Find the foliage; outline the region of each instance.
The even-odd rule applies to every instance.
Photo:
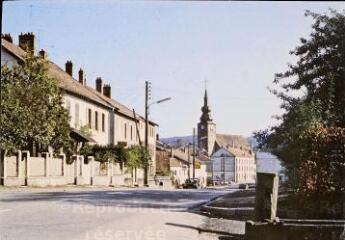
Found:
[[[345,15],[330,9],[330,14],[317,14],[307,11],[305,16],[311,16],[314,20],[312,27],[312,32],[309,39],[301,38],[301,45],[289,53],[299,58],[295,65],[289,64],[287,72],[276,74],[274,83],[281,87],[283,91],[270,90],[283,101],[281,108],[285,110],[284,114],[276,118],[281,121],[278,125],[262,131],[256,132],[255,136],[259,143],[261,148],[269,149],[281,159],[286,168],[291,186],[299,193],[301,198],[328,199],[332,196],[341,197],[344,191],[344,180],[345,162],[344,157],[345,101]]]
[[[133,146],[129,148],[128,148],[126,152],[126,165],[129,171],[131,171],[136,168],[143,168],[148,165],[151,158],[149,152],[144,148],[140,146]]]
[[[92,137],[91,136],[92,133],[90,128],[89,125],[85,125],[80,127],[80,132],[86,136],[88,137]]]
[[[29,55],[17,65],[10,67],[3,65],[1,67],[1,113],[0,136],[0,149],[7,151],[19,149],[27,149],[36,144],[43,146],[51,146],[57,151],[63,147],[69,149],[71,141],[70,136],[69,117],[67,112],[62,105],[62,96],[56,81],[48,76],[45,59]]]
[[[162,167],[157,175],[164,176],[170,176],[171,174],[170,170],[168,170],[170,169],[166,167]]]
[[[85,156],[86,157],[90,156],[94,156],[96,161],[103,162],[109,162],[107,161],[114,162],[125,162],[126,160],[126,151],[123,146],[119,145],[109,145],[105,146],[101,145],[94,145],[92,146],[88,144],[86,144],[81,148],[80,153],[80,154]]]
[[[86,156],[84,157],[90,156],[94,156],[96,161],[105,162],[111,161],[112,162],[120,162],[125,163],[130,172],[136,168],[143,168],[148,165],[151,158],[150,154],[145,148],[138,146],[133,146],[129,148],[125,149],[122,145],[110,145],[106,146],[98,145],[90,146],[92,145],[86,145],[81,148],[80,154]]]

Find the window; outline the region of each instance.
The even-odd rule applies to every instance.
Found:
[[[98,113],[99,112],[95,111],[95,130],[98,130]]]
[[[89,128],[92,128],[92,110],[90,109],[88,109],[88,124]]]
[[[126,140],[127,136],[127,125],[125,122],[124,127],[124,137]]]
[[[75,105],[75,128],[78,128],[79,122],[79,105],[77,102]]]
[[[106,114],[102,113],[102,132],[105,132],[105,115]]]

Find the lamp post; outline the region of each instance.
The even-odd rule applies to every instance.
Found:
[[[146,81],[145,84],[145,147],[147,151],[149,150],[148,147],[148,124],[149,120],[148,119],[149,111],[149,107],[154,104],[159,104],[163,102],[171,100],[171,98],[170,97],[166,98],[150,103],[148,102],[149,100],[149,94],[150,88],[149,84],[151,84],[150,82]],[[144,185],[147,186],[148,186],[148,165],[147,163],[144,167]]]

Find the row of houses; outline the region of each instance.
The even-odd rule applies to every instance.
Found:
[[[37,51],[36,47],[35,36],[33,33],[25,33],[18,36],[18,44],[15,44],[12,38],[9,34],[2,35],[1,42],[1,65],[12,66],[23,60],[27,52],[45,59],[47,63],[48,75],[57,80],[59,87],[62,91],[64,107],[69,111],[70,119],[70,125],[74,135],[82,135],[81,128],[87,127],[91,134],[90,138],[91,144],[107,145],[110,144],[120,144],[127,146],[138,145],[140,138],[143,143],[145,136],[145,120],[142,116],[135,114],[133,109],[124,105],[117,101],[112,96],[111,85],[106,83],[100,76],[95,81],[95,88],[87,84],[84,70],[79,68],[77,75],[72,61],[68,60],[63,69],[48,58],[48,53],[44,50]],[[149,176],[149,180],[153,180],[155,173],[156,129],[158,125],[149,120],[148,131],[148,145],[152,158],[152,163],[148,170]]]
[[[175,187],[180,187],[187,179],[194,178],[199,179],[200,185],[202,187],[207,187],[207,179],[208,175],[207,170],[207,166],[209,163],[209,158],[200,151],[193,153],[192,146],[188,145],[183,147],[176,147],[170,146],[161,141],[157,139],[156,151],[157,171],[158,176],[166,175],[170,177],[170,179]]]

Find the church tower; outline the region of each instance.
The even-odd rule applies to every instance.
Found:
[[[207,150],[206,151],[210,157],[213,152],[216,138],[216,125],[212,120],[210,116],[210,109],[208,105],[208,101],[207,90],[205,90],[204,100],[204,104],[202,108],[201,107],[202,113],[202,114],[200,118],[200,122],[198,124],[198,147],[201,149]]]

